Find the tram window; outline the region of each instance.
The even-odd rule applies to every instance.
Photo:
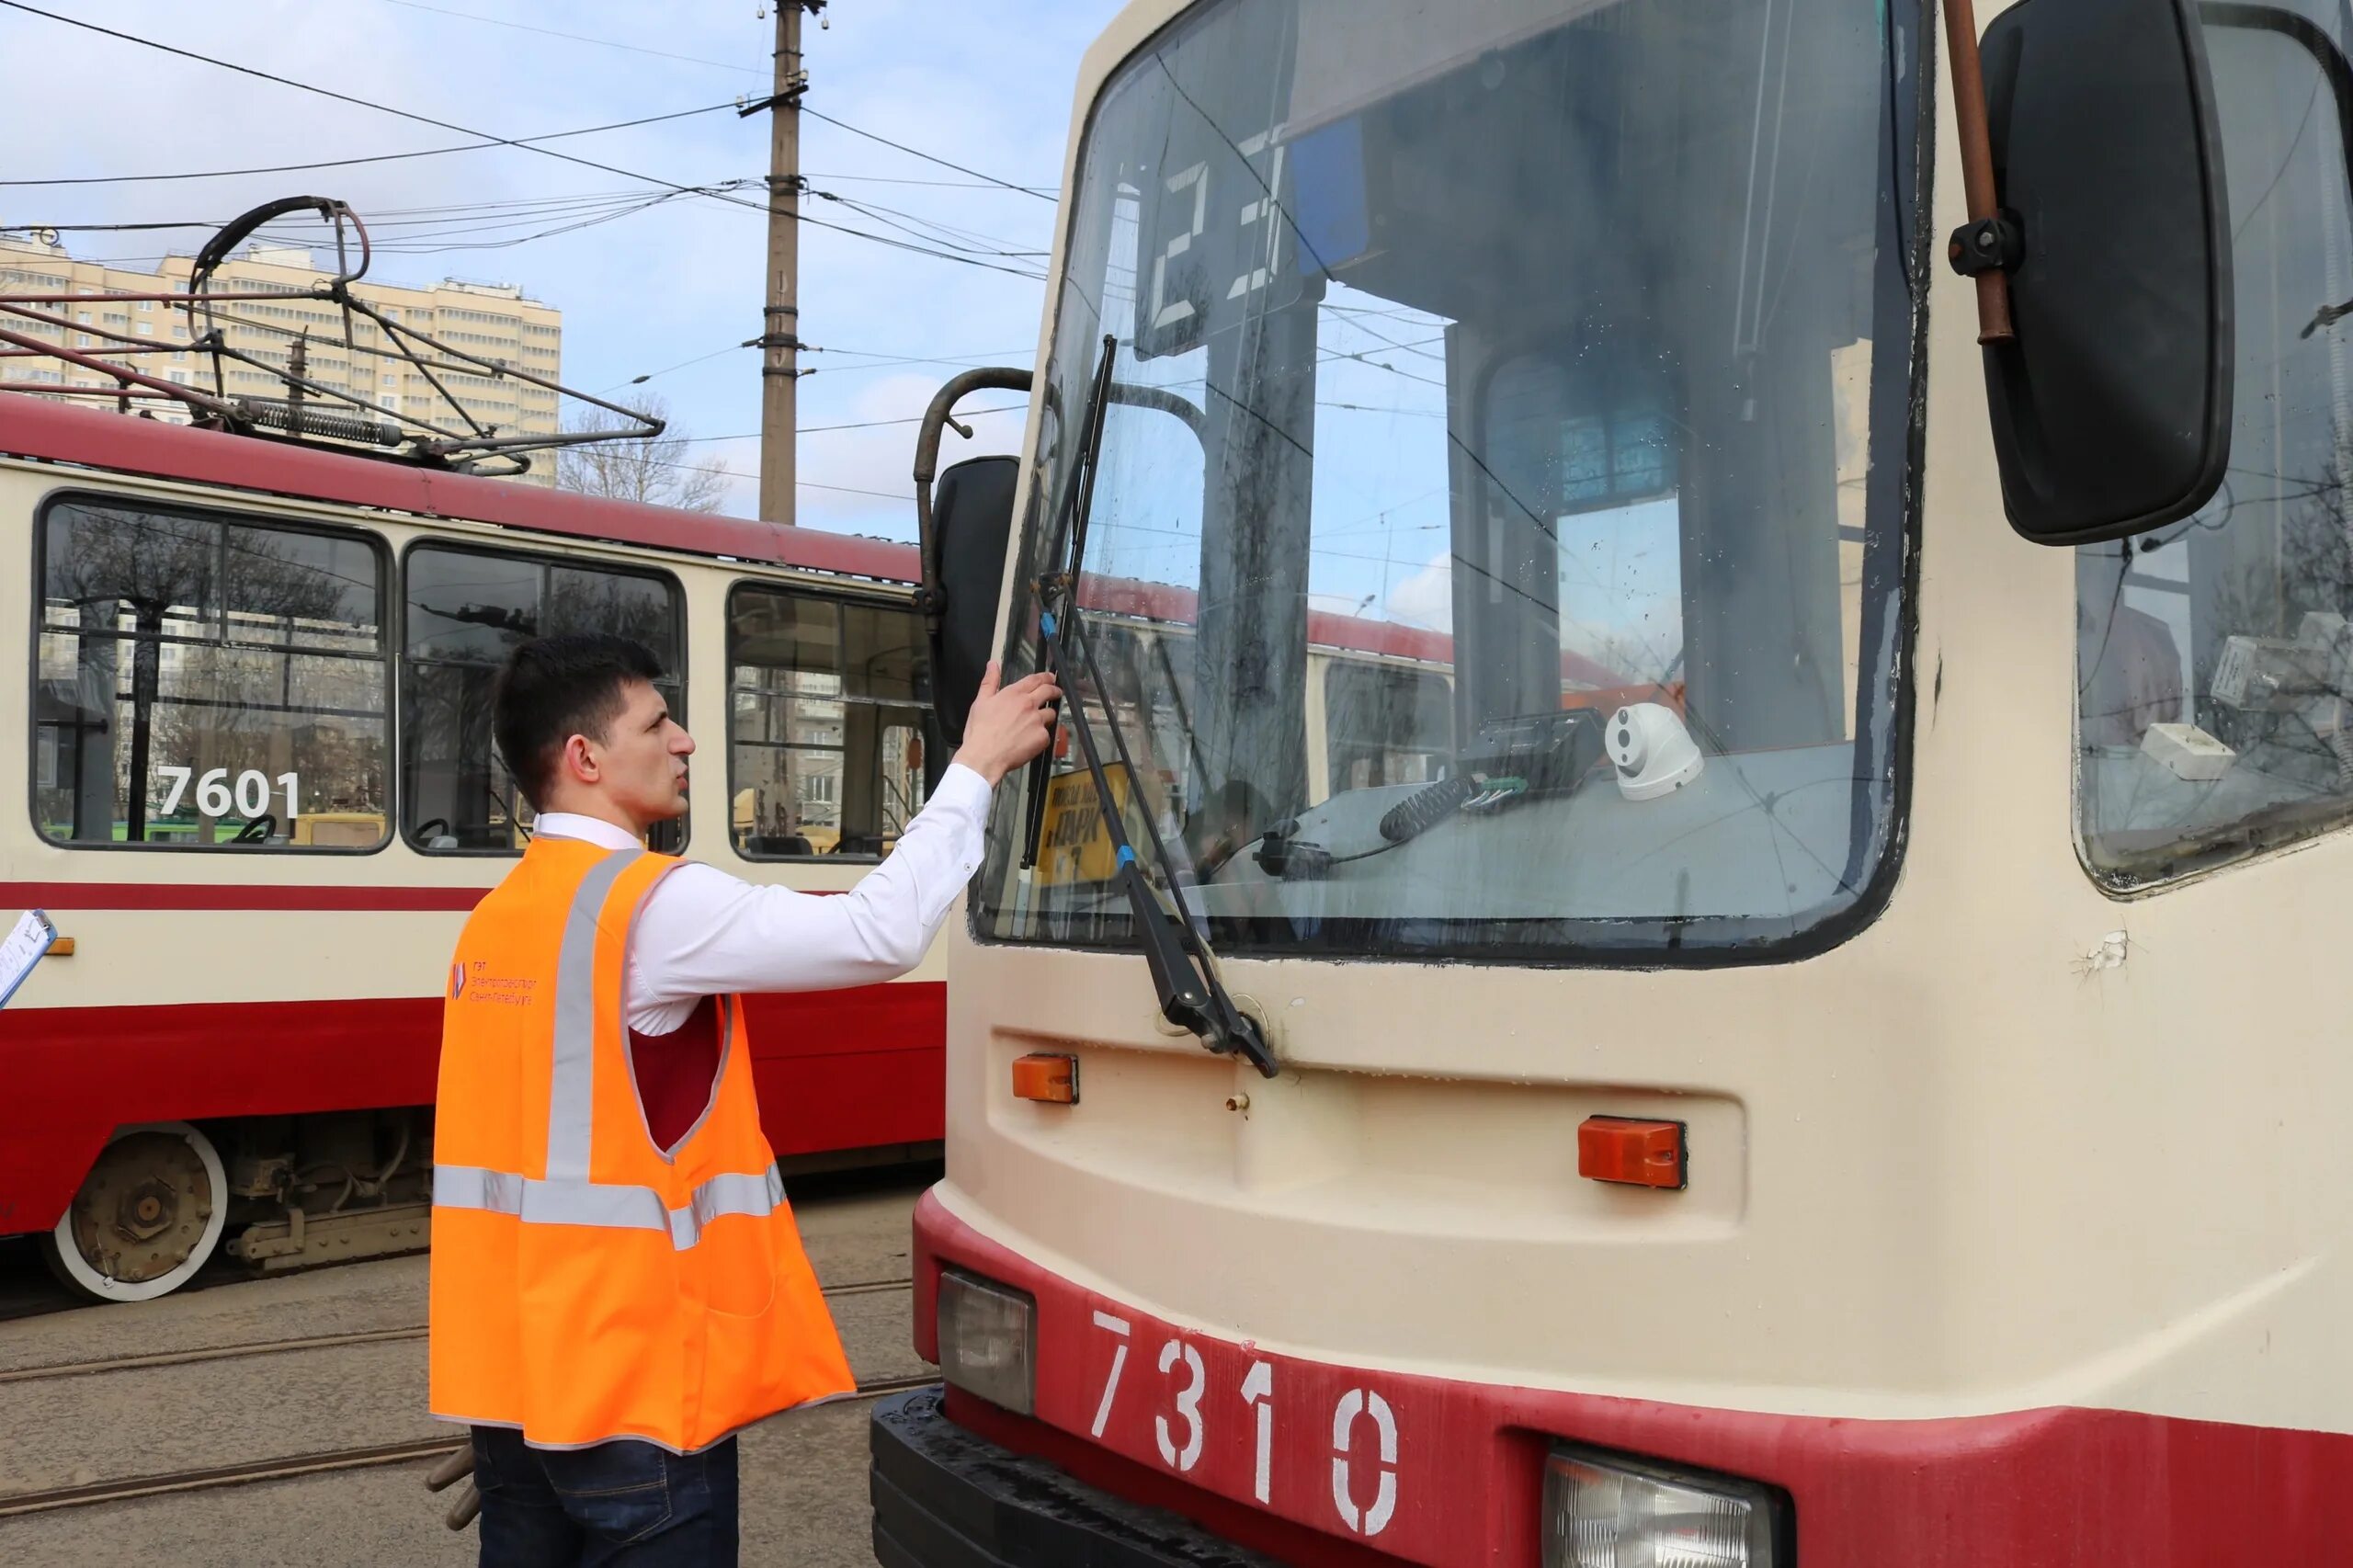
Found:
[[[731,672],[731,831],[737,852],[749,858],[792,858],[820,855],[876,858],[886,853],[924,802],[929,685],[916,618],[904,608],[799,594],[758,585],[739,584],[731,597],[728,642]]]
[[[49,506],[40,531],[40,650],[34,687],[34,818],[44,838],[77,847],[132,845],[229,849],[373,850],[387,838],[389,686],[381,547],[367,536],[276,526],[76,496]]]
[[[1056,570],[1076,486],[1092,495],[1081,602],[1107,618],[1142,606],[1186,635],[1193,687],[1180,737],[1187,842],[1247,840],[1280,823],[1332,853],[1328,875],[1278,875],[1271,856],[1235,855],[1199,885],[1211,937],[1241,952],[1545,959],[1575,951],[1622,963],[1841,939],[1890,889],[1900,829],[1908,512],[1913,479],[1920,183],[1904,176],[1917,145],[1920,28],[1898,15],[1820,0],[1768,7],[1705,0],[1439,7],[1369,0],[1202,0],[1115,72],[1093,109],[1076,164],[1040,437],[1015,580]],[[1313,628],[1324,615],[1386,625],[1449,681],[1456,756],[1541,715],[1653,701],[1673,709],[1706,760],[1694,787],[1636,801],[1596,774],[1503,795],[1436,835],[1379,836],[1392,759],[1310,722],[1333,662]],[[999,792],[977,928],[1003,939],[1119,943],[1132,923],[1097,877],[1020,873],[1022,783]],[[1083,469],[1072,436],[1108,335],[1114,393]],[[1009,620],[1008,668],[1030,667],[1036,617]]]
[[[2345,480],[2353,448],[2353,323],[2313,325],[2315,308],[2353,295],[2353,257],[2346,243],[2349,190],[2341,139],[2317,131],[2332,116],[2330,89],[2313,57],[2285,33],[2209,23],[2204,29],[2219,114],[2234,242],[2236,391],[2232,449],[2223,488],[2197,517],[2147,536],[2080,548],[2077,556],[2078,812],[2080,853],[2094,877],[2118,890],[2163,881],[2340,825],[2353,815],[2353,542]],[[2197,735],[2158,726],[2190,726],[2230,750],[2185,762],[2180,743],[2202,745]],[[2333,37],[2336,13],[2300,4]]]
[[[539,636],[597,629],[630,637],[652,649],[669,677],[656,685],[676,713],[684,714],[683,607],[679,587],[667,574],[585,564],[550,557],[454,546],[419,545],[405,556],[406,638],[402,701],[402,820],[408,842],[425,853],[516,853],[527,841],[533,812],[498,754],[492,736],[492,705],[497,671],[512,649]],[[648,842],[658,852],[676,853],[685,846],[685,820],[657,825]]]
[[[1403,667],[1332,663],[1325,670],[1324,687],[1330,790],[1334,792],[1386,785],[1427,782],[1438,777],[1452,753],[1451,697],[1445,678],[1437,673]]]

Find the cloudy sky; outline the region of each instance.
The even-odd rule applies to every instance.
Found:
[[[150,265],[167,249],[190,252],[225,220],[276,197],[314,193],[351,202],[381,242],[371,278],[420,285],[446,277],[513,284],[565,312],[563,381],[587,392],[629,395],[633,377],[667,401],[675,428],[696,438],[692,461],[729,472],[724,509],[749,516],[757,503],[758,351],[739,346],[760,331],[768,119],[734,109],[768,90],[774,24],[756,0],[682,0],[665,7],[585,0],[561,8],[513,0],[242,0],[200,6],[144,0],[0,0],[1,142],[15,152],[0,183],[0,228],[59,227],[75,256]],[[798,520],[836,531],[911,540],[913,423],[943,381],[969,365],[1033,362],[1077,67],[1120,0],[833,0],[829,28],[804,26],[810,89],[801,164],[815,193],[804,201],[800,328],[811,373],[801,381]],[[1452,621],[1443,369],[1431,320],[1339,289],[1325,302],[1316,449],[1313,601],[1322,608],[1443,630]],[[1626,537],[1602,522],[1574,563],[1592,592],[1569,606],[1564,639],[1613,658],[1677,645],[1671,511]],[[1108,518],[1098,569],[1179,583],[1196,572],[1198,518],[1123,531]],[[1181,449],[1135,459],[1177,485],[1134,491],[1142,505],[1198,486],[1199,448],[1161,428]],[[949,439],[948,460],[1017,445],[1022,416],[1015,410],[974,420],[978,440]],[[606,170],[511,146],[393,157],[491,137],[529,138],[652,119],[545,144]],[[168,46],[347,96],[351,104],[153,47]],[[731,187],[726,197],[669,194],[663,184]],[[967,407],[1011,406],[1011,394],[980,394]],[[214,174],[330,161],[315,170]]]
[[[563,234],[521,237],[623,210],[627,191],[659,196],[661,187],[508,147],[300,172],[119,182],[122,175],[181,175],[437,149],[471,138],[14,10],[0,10],[0,57],[11,62],[9,93],[0,96],[0,144],[16,150],[0,197],[0,226],[194,222],[188,230],[69,233],[76,256],[137,258],[191,249],[220,222],[280,195],[319,194],[348,200],[385,241],[371,277],[423,284],[446,276],[515,284],[565,312],[563,381],[599,392],[649,372],[703,461],[733,471],[728,511],[755,509],[759,392],[757,351],[733,347],[760,331],[764,215],[718,199],[683,196]],[[253,0],[204,7],[142,0],[31,0],[42,9],[494,136],[527,137],[705,108],[711,111],[549,144],[569,153],[684,186],[758,180],[767,168],[767,117],[738,118],[731,100],[767,92],[774,26],[751,0],[687,0],[662,7],[585,0],[559,8],[506,0]],[[801,165],[824,198],[805,202],[810,216],[934,249],[959,248],[1011,271],[937,259],[810,225],[801,235],[801,327],[814,373],[801,381],[800,520],[843,531],[911,538],[912,425],[827,431],[813,427],[913,416],[963,363],[1031,363],[1044,298],[1039,280],[1055,210],[1050,199],[1003,188],[804,115]],[[811,109],[995,178],[1051,193],[1061,172],[1078,61],[1118,0],[834,0],[828,28],[805,25]],[[975,444],[950,441],[950,458],[1017,443],[1018,415],[982,420]],[[25,184],[87,176],[118,176],[117,183]]]

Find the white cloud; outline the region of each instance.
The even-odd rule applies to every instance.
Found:
[[[1450,633],[1452,629],[1451,553],[1444,551],[1434,555],[1421,569],[1391,588],[1384,603],[1389,618],[1408,625]]]

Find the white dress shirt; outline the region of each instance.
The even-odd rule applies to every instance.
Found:
[[[851,890],[841,894],[811,894],[783,886],[752,884],[702,862],[688,861],[661,879],[636,916],[625,969],[624,1001],[629,1027],[644,1035],[665,1035],[681,1028],[704,996],[833,989],[889,981],[916,966],[980,862],[990,786],[978,773],[951,764],[927,804],[905,828],[892,853]],[[614,849],[642,848],[640,841],[618,825],[578,813],[551,812],[537,817],[533,835],[581,840]]]

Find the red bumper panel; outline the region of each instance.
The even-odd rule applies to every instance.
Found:
[[[1176,1512],[1292,1563],[1392,1559],[1439,1568],[1539,1563],[1541,1468],[1554,1437],[1775,1484],[1793,1498],[1802,1568],[2216,1568],[2349,1560],[2341,1506],[2327,1503],[2353,1483],[2353,1436],[2252,1427],[2095,1409],[2051,1408],[1971,1418],[1897,1421],[1781,1416],[1368,1371],[1267,1353],[1249,1344],[1178,1328],[1046,1272],[962,1224],[928,1194],[915,1214],[917,1347],[937,1359],[935,1304],[938,1267],[951,1263],[1029,1291],[1037,1301],[1037,1424],[1012,1420],[965,1396],[951,1398],[948,1414],[1008,1448],[1046,1456],[1091,1484]]]

